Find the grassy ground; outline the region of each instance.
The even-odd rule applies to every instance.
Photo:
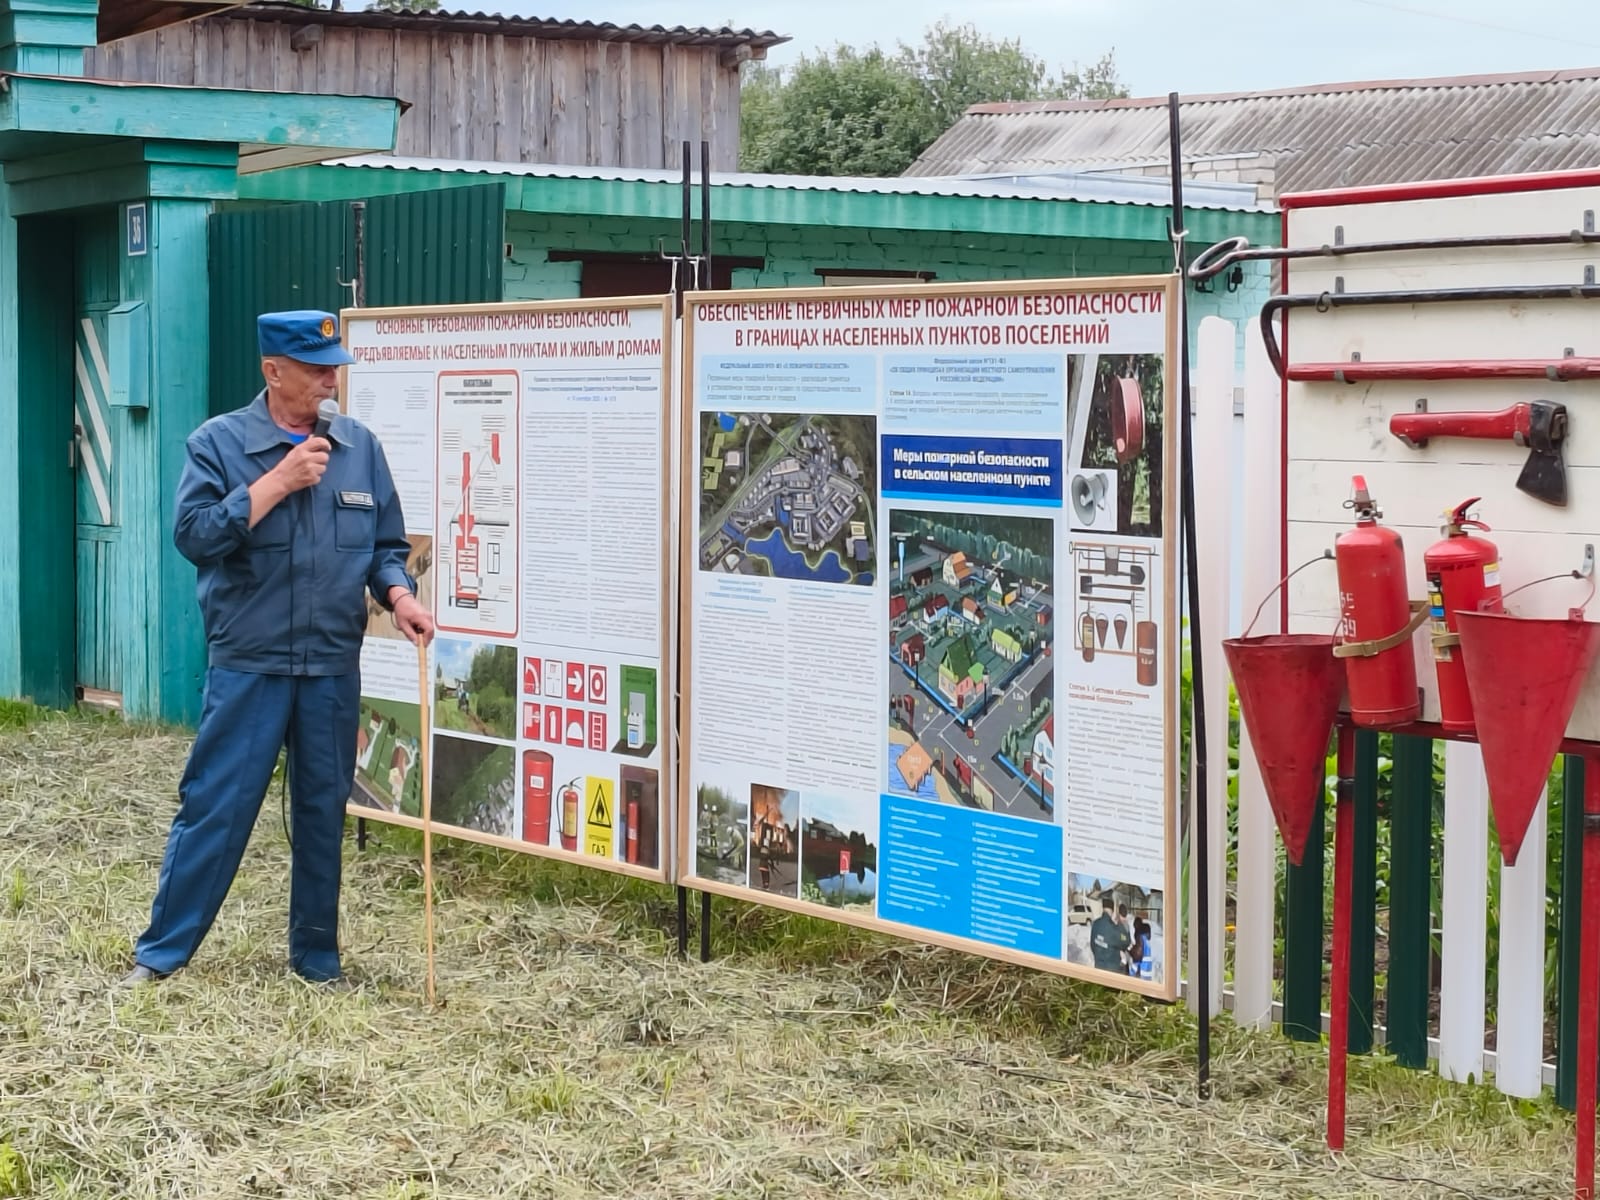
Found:
[[[186,745],[182,737],[97,721],[54,719],[0,730],[0,1196],[144,1197],[788,1197],[1047,1198],[1105,1195],[1164,1197],[1557,1196],[1571,1193],[1572,1120],[1546,1102],[1527,1105],[1369,1061],[1353,1063],[1350,1153],[1331,1157],[1321,1145],[1325,1061],[1317,1051],[1218,1024],[1213,1101],[1193,1099],[1193,1029],[1182,1012],[1103,990],[722,901],[717,908],[719,959],[708,966],[673,958],[671,891],[436,840],[439,1010],[425,1005],[418,840],[385,826],[365,853],[347,843],[343,943],[354,992],[325,994],[287,975],[284,959],[287,859],[274,790],[220,921],[191,968],[152,990],[113,992],[147,912]]]

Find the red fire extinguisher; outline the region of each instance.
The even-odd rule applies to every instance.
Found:
[[[1359,727],[1397,728],[1416,720],[1421,712],[1411,638],[1426,615],[1425,609],[1413,616],[1406,583],[1404,550],[1400,534],[1377,523],[1382,514],[1368,492],[1364,477],[1354,476],[1354,498],[1345,504],[1356,512],[1356,526],[1336,539],[1335,553],[1341,610],[1339,642],[1333,653],[1345,661],[1351,718]]]
[[[1424,562],[1428,583],[1433,649],[1438,682],[1441,724],[1446,731],[1471,732],[1476,726],[1459,647],[1456,614],[1462,612],[1503,612],[1498,550],[1490,540],[1466,532],[1470,529],[1488,531],[1488,525],[1466,516],[1467,510],[1481,498],[1472,498],[1455,507],[1442,531],[1444,537],[1425,551]]]

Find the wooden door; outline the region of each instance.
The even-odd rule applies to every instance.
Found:
[[[107,314],[120,297],[118,228],[114,210],[107,216],[84,217],[79,227],[73,331],[74,407],[76,486],[76,633],[77,684],[81,700],[120,707],[122,687],[119,646],[122,634],[116,585],[119,544],[121,540],[116,415],[110,404],[111,381],[108,361]]]

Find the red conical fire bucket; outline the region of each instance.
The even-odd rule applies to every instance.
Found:
[[[1324,797],[1328,741],[1345,685],[1343,665],[1333,656],[1333,636],[1314,634],[1276,634],[1223,640],[1223,647],[1239,698],[1240,711],[1289,860],[1299,866],[1315,814]]]
[[[1456,612],[1462,658],[1504,863],[1513,866],[1586,678],[1600,648],[1600,624],[1574,618],[1522,618],[1504,613]]]

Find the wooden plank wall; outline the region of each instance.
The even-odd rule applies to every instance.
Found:
[[[737,67],[722,67],[718,48],[549,40],[498,35],[323,27],[321,42],[300,52],[289,48],[294,26],[279,22],[216,18],[181,23],[86,50],[85,73],[91,77],[188,85],[313,93],[395,96],[413,105],[401,118],[396,154],[422,157],[638,168],[678,168],[683,139],[711,141],[714,170],[737,169],[739,104]]]

